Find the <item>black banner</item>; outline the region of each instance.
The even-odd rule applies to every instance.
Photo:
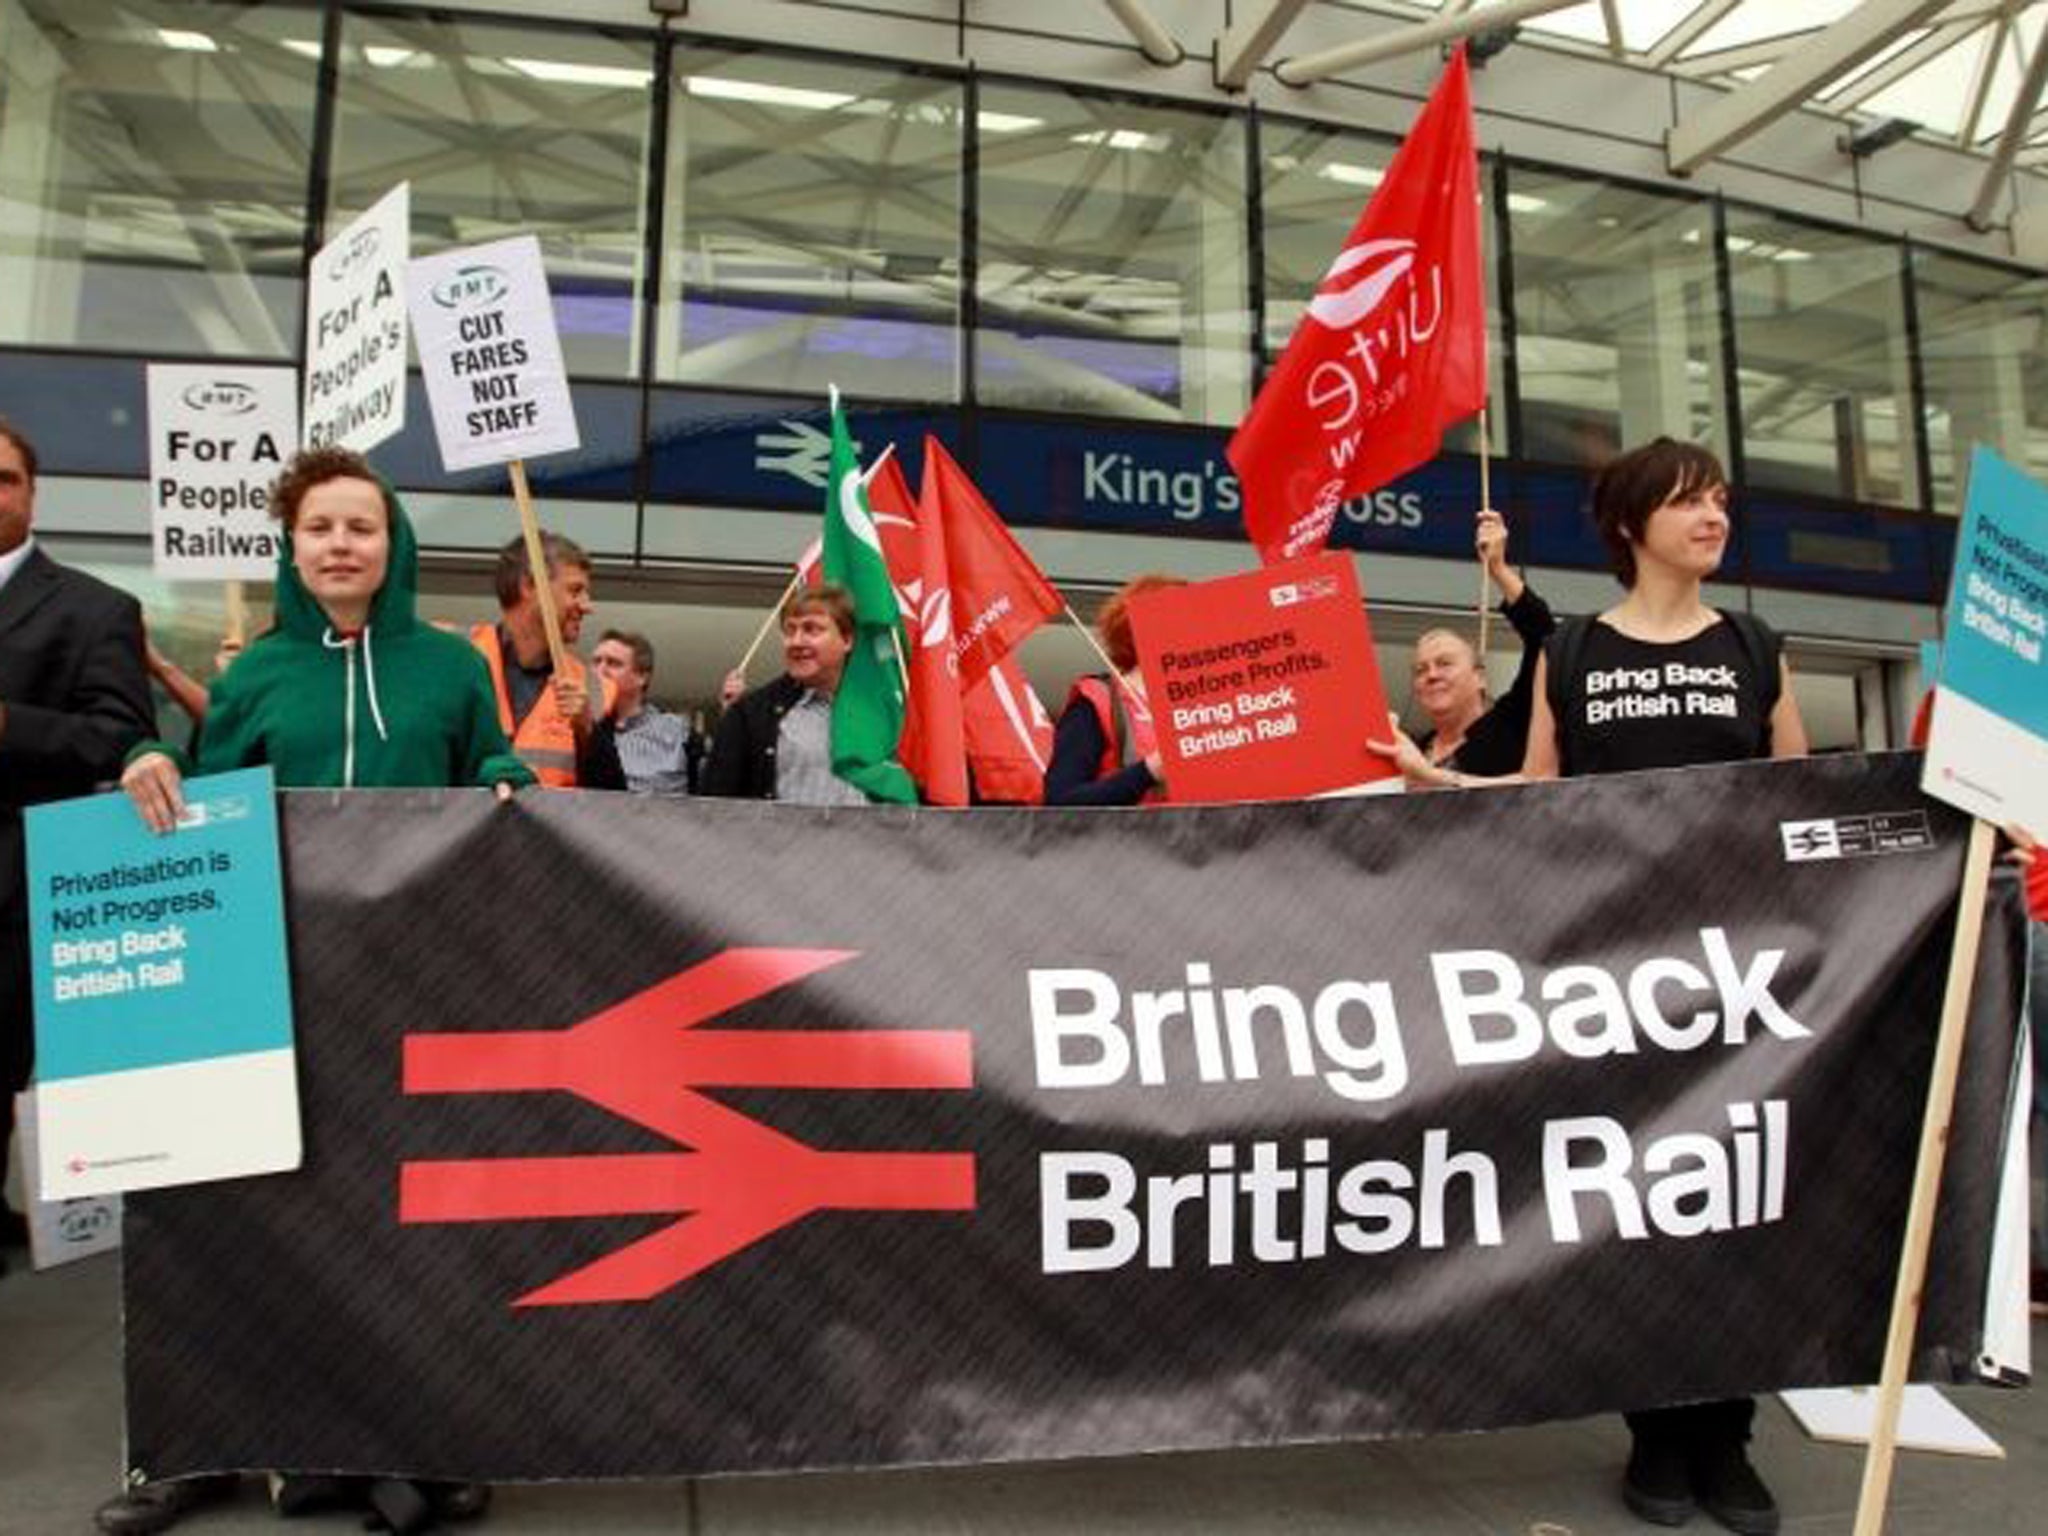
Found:
[[[129,1203],[126,1297],[130,1463],[151,1477],[227,1468],[374,1471],[498,1481],[1051,1457],[1474,1429],[1762,1390],[1876,1380],[1953,920],[1966,823],[1918,794],[1916,756],[1732,766],[1463,794],[1141,812],[841,811],[604,796],[377,792],[286,796],[284,826],[307,1159],[302,1173],[138,1196]],[[1915,1373],[1956,1380],[1975,1362],[2022,968],[2016,892],[2001,882],[1987,929]]]

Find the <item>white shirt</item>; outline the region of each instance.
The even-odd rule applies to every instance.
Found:
[[[0,591],[3,591],[36,547],[32,534],[12,551],[0,556]]]

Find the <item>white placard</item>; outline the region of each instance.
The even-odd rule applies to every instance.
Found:
[[[338,445],[363,453],[404,429],[406,400],[407,313],[404,281],[409,249],[409,183],[400,183],[318,252],[309,271],[303,426],[306,447]]]
[[[153,574],[166,579],[272,580],[283,535],[268,515],[268,489],[297,445],[297,373],[291,368],[152,364],[147,369]]]
[[[529,235],[451,251],[414,261],[408,269],[408,298],[418,352],[444,463],[451,472],[576,449],[580,444],[537,238]]]
[[[120,1247],[122,1198],[118,1193],[50,1201],[38,1198],[31,1176],[23,1181],[30,1186],[26,1198],[32,1268],[43,1270]],[[39,1149],[36,1095],[32,1092],[16,1094],[15,1105],[24,1174],[38,1167]]]

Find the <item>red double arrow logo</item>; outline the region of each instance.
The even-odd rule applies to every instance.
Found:
[[[841,950],[730,949],[565,1029],[477,1034],[414,1034],[404,1042],[403,1087],[405,1094],[568,1092],[690,1149],[686,1152],[407,1162],[401,1168],[399,1212],[401,1223],[478,1222],[675,1213],[681,1219],[517,1299],[520,1306],[645,1301],[785,1227],[821,1211],[963,1211],[975,1208],[975,1161],[969,1153],[837,1152],[816,1149],[706,1097],[702,1089],[725,1087],[865,1090],[970,1088],[973,1038],[965,1031],[796,1031],[700,1029],[705,1021],[857,955]]]

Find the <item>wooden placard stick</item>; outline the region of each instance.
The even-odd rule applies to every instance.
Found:
[[[523,461],[516,458],[509,461],[508,467],[519,511],[523,536],[536,597],[539,605],[553,669],[558,676],[566,672],[567,652],[553,595],[544,548]]]
[[[231,642],[239,649],[246,645],[248,625],[248,611],[245,582],[240,579],[232,579],[226,582],[226,626],[223,641]]]
[[[1962,880],[1957,918],[1900,1265],[1897,1276],[1874,1424],[1866,1456],[1853,1536],[1875,1536],[1881,1531],[1894,1460],[1899,1420],[1921,1305],[1940,1183],[1943,1170],[1989,882],[1994,835],[1992,824],[1980,819],[1973,821]]]
[[[1489,576],[1482,558],[1480,565],[1479,597],[1477,606],[1478,628],[1478,660],[1483,670],[1489,644],[1491,613]],[[1491,510],[1490,479],[1490,424],[1487,406],[1482,405],[1479,415],[1480,454],[1479,458],[1481,511]]]

